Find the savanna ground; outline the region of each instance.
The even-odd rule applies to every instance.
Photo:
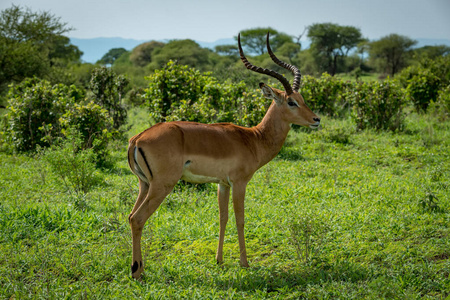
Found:
[[[87,193],[77,192],[57,175],[41,157],[0,154],[0,298],[7,299],[129,299],[134,298],[157,299],[219,299],[264,298],[287,299],[310,298],[377,299],[388,298],[411,299],[425,298],[444,299],[450,295],[450,121],[440,122],[430,116],[411,113],[406,120],[405,129],[399,133],[367,131],[356,132],[350,120],[324,119],[321,131],[293,130],[279,156],[256,173],[247,188],[245,229],[250,268],[240,268],[236,227],[230,201],[230,219],[226,231],[223,266],[216,265],[214,257],[218,239],[219,221],[215,185],[197,186],[180,183],[145,225],[142,244],[144,256],[145,272],[141,281],[130,279],[131,236],[127,218],[138,192],[137,178],[128,170],[126,158],[126,142],[114,146],[111,167],[96,171],[95,184]],[[129,114],[134,124],[130,131],[130,136],[145,128],[146,114],[135,110]]]

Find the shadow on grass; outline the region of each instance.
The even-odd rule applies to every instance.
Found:
[[[246,292],[259,290],[266,291],[267,293],[287,291],[288,290],[304,290],[309,286],[316,285],[320,286],[327,282],[344,282],[357,283],[362,281],[366,281],[373,276],[372,271],[368,270],[361,266],[346,262],[340,262],[338,263],[313,266],[300,265],[287,270],[274,267],[270,268],[262,267],[256,267],[245,270],[242,272],[236,272],[232,278],[227,278],[219,277],[214,280],[216,287],[226,290],[232,288],[238,291]]]
[[[299,149],[295,147],[283,146],[279,153],[276,157],[276,159],[280,160],[295,161],[301,161],[305,160],[305,159]]]

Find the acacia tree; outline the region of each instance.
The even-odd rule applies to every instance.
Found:
[[[369,50],[370,56],[372,63],[378,66],[379,70],[393,76],[395,74],[407,65],[407,60],[411,53],[412,47],[418,42],[405,36],[395,34],[391,34],[384,37],[377,41],[371,42]]]
[[[287,42],[293,43],[292,37],[284,33],[279,32],[276,30],[269,27],[267,28],[256,28],[240,31],[241,39],[241,43],[244,49],[245,48],[247,52],[252,53],[258,55],[263,55],[266,51],[266,38],[268,32],[270,35],[270,43],[272,50],[277,51],[275,50]],[[237,37],[234,38],[237,40]]]
[[[330,75],[336,75],[339,60],[347,56],[350,50],[357,46],[362,39],[361,31],[357,28],[352,26],[341,26],[337,24],[329,23],[318,23],[310,26],[309,25],[308,36],[311,40],[311,47],[318,63],[320,64],[324,64],[326,69]]]

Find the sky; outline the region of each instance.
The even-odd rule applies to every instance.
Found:
[[[67,35],[74,38],[118,37],[142,40],[184,39],[188,38],[199,41],[210,42],[234,37],[242,30],[259,27],[270,27],[293,36],[300,36],[306,27],[315,23],[331,22],[336,24],[354,26],[360,29],[363,36],[371,40],[375,40],[392,33],[404,35],[414,39],[450,39],[450,0],[278,0],[274,1],[264,0],[225,0],[221,1],[211,0],[0,0],[0,10],[16,5],[30,8],[34,11],[49,11],[73,28]]]

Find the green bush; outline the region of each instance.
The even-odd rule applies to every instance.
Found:
[[[428,110],[433,116],[438,118],[440,121],[444,121],[450,118],[450,85],[449,85],[442,89],[438,92],[438,96],[436,102],[431,102],[429,106]]]
[[[113,120],[113,128],[117,130],[123,125],[125,125],[127,113],[126,109],[122,104],[122,99],[125,95],[129,82],[123,75],[117,75],[111,68],[101,67],[93,70],[91,74],[91,78],[89,86],[93,94],[92,101],[106,109]]]
[[[404,118],[403,108],[405,104],[404,95],[398,83],[388,78],[382,82],[361,82],[357,84],[353,88],[346,91],[345,97],[349,100],[353,107],[352,117],[356,124],[359,130],[369,128],[389,130],[394,131],[400,129]]]
[[[417,112],[423,111],[427,111],[429,104],[436,101],[440,85],[440,79],[428,69],[420,69],[417,74],[413,76],[409,81],[408,79],[408,85],[406,90],[408,95],[414,106]]]
[[[436,102],[440,90],[445,89],[450,83],[450,56],[447,55],[432,59],[427,58],[423,59],[416,65],[411,66],[403,70],[396,78],[406,89],[408,98],[414,106],[418,112],[423,111],[423,112],[427,111],[428,107],[432,102]]]
[[[174,61],[169,61],[163,69],[157,70],[152,76],[148,77],[149,85],[145,92],[145,97],[147,100],[152,118],[157,122],[166,121],[166,118],[171,115],[172,111],[178,108],[183,101],[192,104],[200,98],[204,88],[208,84],[213,80],[208,72],[203,74],[196,70],[187,66],[177,65]]]
[[[113,121],[106,109],[92,102],[86,103],[82,99],[85,93],[74,86],[67,86],[60,84],[53,86],[47,81],[34,78],[25,81],[16,86],[12,86],[8,94],[9,102],[8,110],[4,118],[4,132],[2,132],[4,142],[20,152],[35,150],[37,146],[42,147],[48,147],[67,137],[69,130],[77,130],[83,142],[81,149],[87,149],[92,148],[98,158],[98,162],[104,161],[108,142],[112,137],[112,131],[107,129],[112,128]]]
[[[149,86],[145,91],[145,97],[148,101],[151,116],[156,122],[180,120],[206,123],[231,122],[241,125],[250,126],[258,124],[263,117],[270,103],[259,94],[249,92],[244,82],[236,83],[227,83],[221,84],[209,73],[202,73],[187,66],[181,66],[171,61],[161,70],[157,70],[154,75],[149,77]]]
[[[323,73],[321,77],[317,78],[310,76],[304,76],[303,78],[300,92],[308,105],[313,111],[317,111],[321,114],[332,116],[339,116],[343,115],[348,107],[348,104],[343,96],[345,91],[349,85],[349,84],[338,78],[330,75],[327,73]]]
[[[26,151],[35,150],[37,146],[45,147],[50,146],[54,139],[60,136],[61,127],[59,123],[59,119],[65,111],[69,109],[72,105],[83,97],[83,91],[78,89],[74,86],[66,86],[61,84],[52,86],[48,81],[33,78],[24,81],[17,85],[11,86],[7,96],[9,100],[8,111],[5,115],[5,128],[4,137],[8,143],[12,145],[17,151]]]
[[[96,155],[96,161],[100,163],[104,162],[107,156],[107,146],[112,137],[112,132],[107,129],[112,127],[113,121],[106,109],[92,102],[90,102],[84,105],[76,103],[62,115],[59,121],[62,127],[62,132],[65,137],[70,137],[74,129],[79,134],[80,142],[79,147],[83,150],[92,149]]]

